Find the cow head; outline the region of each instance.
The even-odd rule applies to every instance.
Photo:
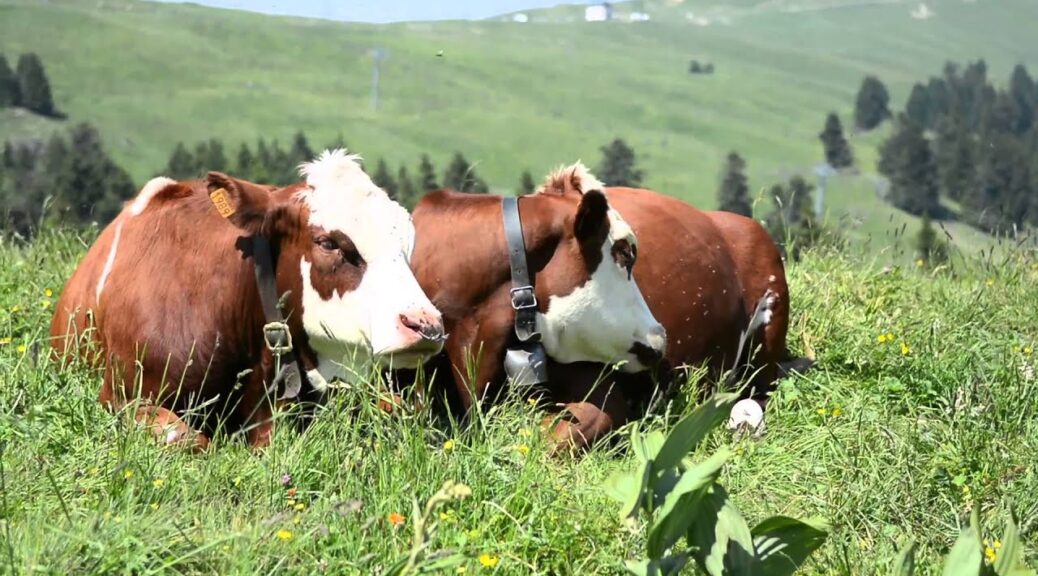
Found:
[[[624,360],[623,371],[633,372],[642,371],[664,354],[666,343],[665,330],[652,314],[633,276],[638,254],[637,239],[632,229],[615,210],[611,209],[601,184],[580,162],[552,173],[535,195],[569,205],[567,223],[559,248],[569,258],[553,258],[545,269],[547,281],[563,283],[549,288],[550,297],[546,311],[537,319],[546,350],[558,362],[591,361],[613,363]]]
[[[290,291],[287,309],[298,315],[310,346],[318,355],[320,376],[324,379],[349,376],[341,362],[360,363],[372,360],[379,364],[413,368],[441,349],[444,336],[441,316],[419,286],[408,264],[414,242],[414,226],[407,211],[370,180],[357,161],[358,157],[336,150],[324,152],[317,160],[300,166],[306,182],[270,191],[212,172],[207,177],[210,192],[223,188],[228,201],[229,221],[251,234],[264,234],[277,243],[278,292]]]

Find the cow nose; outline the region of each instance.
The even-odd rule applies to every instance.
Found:
[[[444,338],[444,330],[442,319],[437,315],[432,314],[426,311],[415,311],[401,314],[400,313],[399,319],[402,325],[414,332],[422,336],[424,339],[435,342],[441,342]]]

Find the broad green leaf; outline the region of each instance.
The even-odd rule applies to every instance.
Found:
[[[637,560],[630,560],[625,563],[628,572],[637,576],[677,576],[689,559],[686,554],[678,554],[654,560],[647,559]]]
[[[947,556],[942,574],[946,576],[980,576],[982,566],[982,554],[979,541],[975,531],[971,528],[963,531],[956,543]]]
[[[709,399],[684,418],[671,430],[655,458],[654,470],[658,471],[677,466],[687,454],[693,451],[707,434],[729,416],[731,409],[738,400],[738,395],[733,393],[713,394]]]
[[[915,553],[918,545],[914,540],[910,540],[902,549],[895,560],[891,570],[891,576],[913,576],[915,564]]]
[[[639,463],[644,463],[648,461],[650,457],[640,429],[640,426],[637,422],[632,425],[630,437],[630,445]]]
[[[752,531],[755,555],[756,574],[767,576],[791,576],[826,539],[828,526],[821,522],[810,523],[783,516],[774,516],[758,524]]]
[[[648,549],[650,557],[659,557],[679,539],[687,533],[697,513],[696,501],[700,499],[707,488],[713,484],[725,462],[729,459],[731,452],[725,447],[700,464],[685,471],[674,485],[672,490],[664,497],[662,506],[656,511],[654,523],[648,537]]]
[[[646,492],[652,470],[652,461],[642,463],[637,471],[619,471],[610,476],[604,484],[604,491],[611,497],[621,502],[620,518],[625,519],[636,515],[639,507],[645,501],[644,496]]]
[[[1006,529],[1001,541],[1001,546],[997,551],[996,559],[993,565],[995,573],[999,576],[1035,576],[1036,572],[1025,564],[1022,547],[1020,542],[1018,529],[1012,516],[1007,523]]]
[[[696,502],[693,524],[686,535],[692,557],[700,568],[712,576],[738,576],[751,574],[753,569],[753,544],[751,532],[740,512],[736,509],[722,486],[715,484]]]
[[[654,460],[657,456],[664,443],[666,438],[662,430],[655,430],[644,436],[642,440],[648,459]]]

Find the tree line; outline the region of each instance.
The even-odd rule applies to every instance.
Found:
[[[936,218],[945,216],[939,203],[942,197],[959,205],[962,219],[985,231],[1002,234],[1038,224],[1038,87],[1024,65],[1017,65],[1012,72],[1007,88],[996,88],[989,80],[985,61],[969,62],[963,69],[953,63],[946,63],[941,75],[915,85],[902,112],[897,113],[894,132],[881,146],[878,168],[890,181],[889,199],[896,206],[911,213]]]
[[[29,236],[43,221],[56,220],[76,225],[83,225],[93,222],[106,223],[118,214],[124,200],[133,196],[136,188],[128,173],[116,164],[105,150],[98,130],[89,124],[81,123],[64,133],[55,133],[46,142],[36,141],[6,142],[0,155],[0,203],[7,226],[18,234]]]
[[[12,70],[5,56],[0,53],[0,108],[15,107],[21,107],[43,116],[60,118],[64,116],[56,109],[53,99],[49,82],[41,59],[34,53],[29,52],[19,56],[15,70]]]

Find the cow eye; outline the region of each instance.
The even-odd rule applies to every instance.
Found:
[[[330,251],[335,251],[339,249],[338,245],[334,240],[329,237],[322,237],[317,239],[317,243],[323,250]]]

